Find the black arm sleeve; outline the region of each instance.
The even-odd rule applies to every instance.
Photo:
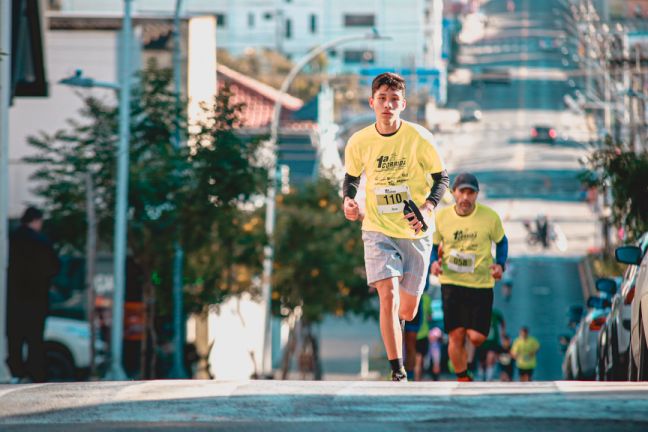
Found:
[[[343,191],[344,197],[355,198],[359,185],[360,181],[360,177],[355,177],[348,174],[345,174],[343,185]]]
[[[429,195],[425,200],[431,201],[435,207],[436,207],[442,198],[446,190],[449,186],[449,177],[447,172],[448,171],[444,170],[437,173],[433,173],[432,176],[434,182]]]

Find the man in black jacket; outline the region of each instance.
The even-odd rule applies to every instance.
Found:
[[[48,308],[48,293],[52,279],[60,270],[60,262],[49,240],[40,232],[43,224],[43,213],[36,208],[30,207],[22,214],[20,227],[11,233],[9,241],[9,256],[7,294],[7,320],[8,354],[7,362],[13,376],[19,379],[29,379],[34,382],[44,382],[45,378],[44,326]],[[27,345],[27,360],[23,360],[23,345]]]

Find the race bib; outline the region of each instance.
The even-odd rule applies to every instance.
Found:
[[[379,214],[394,213],[398,213],[403,211],[404,201],[409,199],[409,189],[407,185],[401,185],[397,186],[392,186],[373,189],[376,199],[377,207]]]
[[[458,273],[474,273],[476,256],[474,253],[468,253],[460,252],[456,250],[451,250],[448,257],[447,263],[447,267],[452,270]]]

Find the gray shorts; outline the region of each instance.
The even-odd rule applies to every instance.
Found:
[[[404,239],[390,237],[380,232],[368,231],[362,231],[362,237],[364,244],[365,265],[368,285],[373,286],[376,281],[396,277],[400,277],[400,288],[409,294],[419,296],[423,293],[428,277],[430,258],[432,247],[432,235],[419,239]]]

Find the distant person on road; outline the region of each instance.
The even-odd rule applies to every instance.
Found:
[[[346,219],[353,221],[362,219],[362,235],[368,284],[377,290],[380,303],[380,327],[394,381],[407,381],[407,376],[403,365],[401,320],[412,320],[416,314],[419,302],[427,280],[432,244],[431,234],[434,230],[434,211],[450,182],[432,134],[420,125],[401,120],[400,116],[406,106],[404,79],[397,74],[383,73],[373,79],[369,104],[375,114],[376,122],[354,134],[349,140],[345,149],[344,212]],[[362,217],[355,198],[362,173],[366,175],[366,214]]]
[[[486,341],[490,329],[493,300],[493,288],[496,280],[502,279],[508,254],[508,242],[499,215],[489,207],[478,203],[479,185],[477,178],[469,173],[461,173],[454,179],[452,191],[456,203],[437,212],[432,259],[432,272],[439,277],[441,283],[443,304],[445,330],[449,335],[449,356],[454,368],[458,381],[472,381],[472,377],[468,374],[468,354],[465,346],[467,340],[476,348]],[[494,261],[490,250],[494,242],[496,246],[496,256]],[[441,245],[444,253],[439,258],[438,251]]]
[[[21,226],[11,233],[9,240],[9,258],[7,288],[7,321],[8,355],[7,362],[13,377],[17,381],[43,382],[46,378],[44,343],[44,329],[48,306],[48,294],[52,279],[59,271],[60,265],[59,260],[50,242],[41,232],[43,221],[43,214],[38,208],[28,207],[21,218]],[[23,353],[26,344],[27,360],[23,360]]]
[[[501,340],[502,342],[500,351],[498,355],[498,360],[500,371],[500,381],[505,382],[509,382],[513,380],[514,372],[515,362],[510,352],[511,350],[511,338],[507,335],[503,333]]]
[[[520,379],[521,382],[527,382],[532,380],[533,372],[537,365],[536,355],[540,348],[540,344],[538,340],[532,336],[530,336],[528,327],[521,327],[518,338],[516,338],[511,349],[511,354],[516,361],[517,366]]]

